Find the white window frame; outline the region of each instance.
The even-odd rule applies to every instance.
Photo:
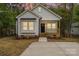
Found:
[[[52,23],[51,27],[52,25],[52,29],[57,29],[57,23]]]
[[[51,23],[46,23],[46,32],[48,33],[52,33],[57,32],[57,22],[49,22]],[[54,25],[51,25],[55,23],[56,24],[56,28],[51,27]],[[50,28],[48,28],[47,24],[50,24]]]
[[[57,23],[48,23],[46,24],[46,29],[48,29],[48,30],[57,29]],[[48,24],[50,24],[50,27],[48,27]],[[55,26],[54,28],[53,26]],[[54,25],[55,24],[55,25]]]
[[[22,27],[22,31],[34,31],[35,26],[34,28],[34,23],[33,21],[22,21],[21,23],[22,25],[21,29]],[[27,30],[23,30],[23,22],[26,22],[27,24]],[[30,27],[29,23],[30,25],[30,22],[32,22],[33,23],[32,26],[33,29],[30,29],[29,25]]]

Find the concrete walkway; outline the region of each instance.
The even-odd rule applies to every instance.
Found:
[[[20,55],[23,56],[79,56],[79,44],[75,42],[34,42]]]

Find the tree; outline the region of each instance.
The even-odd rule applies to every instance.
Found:
[[[11,9],[11,8],[6,5],[8,4],[0,4],[0,36],[4,36],[11,35],[9,34],[15,32],[16,24],[16,17],[19,13],[18,10],[19,12],[18,8],[13,9],[15,8]]]
[[[68,13],[69,13],[68,17],[69,15],[68,19],[69,17],[68,21],[69,19],[68,28],[68,35],[67,33],[68,37],[71,37],[71,28],[73,17],[73,11],[74,5],[75,4],[71,3],[69,4],[69,8]]]
[[[74,8],[73,14],[73,18],[72,22],[79,22],[79,5],[77,4],[75,4],[73,10]]]
[[[61,29],[60,27],[61,34],[64,38],[65,36],[70,37],[71,29],[71,25],[73,17],[73,9],[74,5],[69,3],[69,4],[64,3],[63,5],[62,3],[63,7],[55,8],[51,9],[53,8],[50,9],[58,13],[62,18],[60,21],[60,22],[61,27],[60,25]]]

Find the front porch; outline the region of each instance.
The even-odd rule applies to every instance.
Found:
[[[40,35],[38,36],[42,37],[53,38],[60,38],[59,34],[57,33],[40,33]]]
[[[39,34],[40,32],[39,36],[46,37],[55,37],[59,38],[60,36],[60,21],[52,20],[54,21],[50,20],[42,20],[41,19],[40,24],[39,28],[40,26],[39,30],[40,28]]]

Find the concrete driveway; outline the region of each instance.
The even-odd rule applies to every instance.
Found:
[[[79,43],[73,42],[34,42],[20,55],[23,56],[79,56]]]

